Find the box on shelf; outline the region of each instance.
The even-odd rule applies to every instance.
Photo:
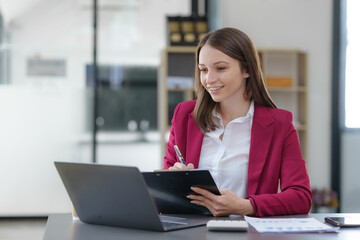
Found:
[[[167,16],[168,44],[172,46],[196,46],[200,40],[208,31],[208,25],[206,16],[197,16],[192,15],[188,16]]]
[[[270,77],[266,77],[266,82],[267,86],[272,87],[289,87],[293,86],[293,82],[292,77],[284,77],[272,76],[268,76]]]
[[[167,18],[168,34],[168,40],[171,46],[172,45],[181,45],[182,40],[182,36],[180,26],[180,22],[179,17],[168,16]]]

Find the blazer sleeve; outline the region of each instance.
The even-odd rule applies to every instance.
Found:
[[[288,113],[285,118],[283,128],[284,129],[282,149],[279,153],[280,154],[280,163],[279,176],[272,176],[280,179],[280,188],[281,192],[277,193],[265,192],[260,192],[250,196],[248,196],[255,211],[256,216],[286,215],[293,214],[307,214],[311,208],[312,194],[308,175],[305,162],[302,158],[301,149],[297,132],[292,122],[292,114]],[[267,171],[271,171],[273,169],[267,169]]]

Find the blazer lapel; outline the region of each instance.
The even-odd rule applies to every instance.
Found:
[[[187,138],[187,143],[186,150],[187,148],[186,155],[186,159],[187,163],[193,163],[195,168],[198,168],[201,149],[204,135],[201,131],[194,119],[192,113],[188,115]]]
[[[273,119],[267,108],[260,105],[255,104],[255,108],[252,126],[251,135],[251,139],[249,157],[248,174],[247,195],[254,195],[259,184],[262,171],[264,167],[274,131]]]

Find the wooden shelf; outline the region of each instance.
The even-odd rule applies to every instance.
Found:
[[[191,92],[194,92],[194,89],[192,88],[168,88],[168,91],[172,91],[185,92],[189,92],[187,91]]]
[[[295,49],[294,50],[288,49],[263,49],[258,51],[262,67],[263,74],[265,80],[269,76],[286,77],[292,80],[292,87],[273,87],[275,86],[268,87],[269,92],[275,103],[280,108],[291,111],[293,114],[293,120],[299,136],[301,147],[304,159],[308,161],[308,83],[307,54],[301,50]]]
[[[296,130],[299,131],[307,131],[308,129],[307,125],[306,125],[300,124],[302,125],[295,125]]]
[[[306,92],[307,90],[307,88],[303,86],[295,86],[291,87],[267,87],[268,91],[273,92]]]

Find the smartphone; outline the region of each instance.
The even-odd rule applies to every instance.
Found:
[[[324,218],[325,222],[326,222],[338,227],[360,227],[360,217],[357,217],[347,216],[345,217],[326,217]]]

